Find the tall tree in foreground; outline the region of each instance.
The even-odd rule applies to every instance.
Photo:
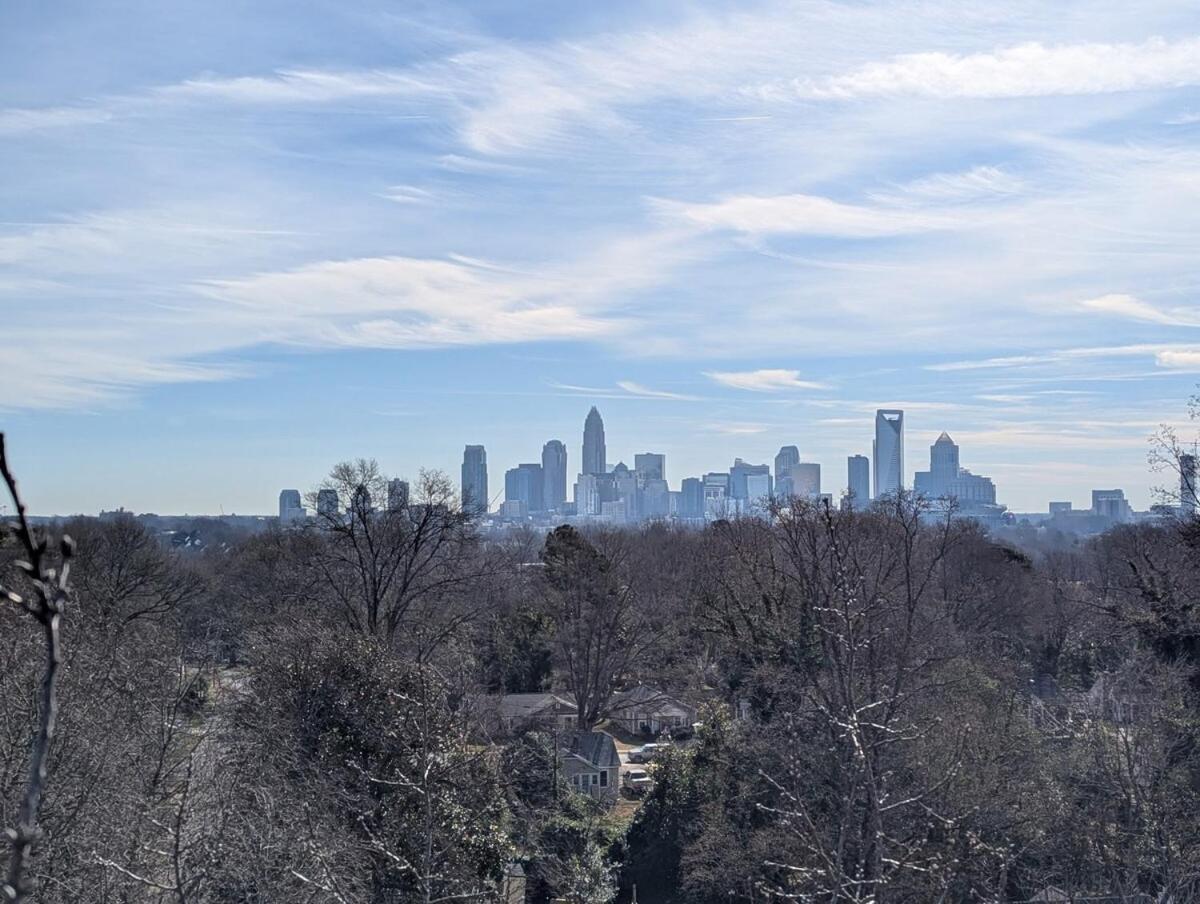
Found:
[[[462,609],[447,605],[477,574],[478,554],[470,514],[460,507],[450,481],[442,473],[423,471],[411,497],[388,480],[374,460],[361,459],[336,465],[319,491],[310,496],[325,543],[320,545],[315,561],[322,582],[337,602],[348,624],[356,631],[391,642],[403,626],[415,632],[410,639],[422,656],[455,628]],[[336,508],[322,500],[337,500]]]
[[[632,587],[621,580],[612,561],[572,527],[563,524],[547,536],[542,554],[548,608],[556,627],[555,652],[577,706],[579,728],[589,729],[602,719],[619,682],[642,658],[652,639],[652,632],[638,620]]]
[[[75,550],[71,539],[64,534],[60,544],[61,567],[55,568],[47,537],[32,530],[7,459],[4,435],[0,432],[0,473],[15,508],[16,521],[11,530],[27,558],[15,563],[30,591],[23,593],[0,585],[0,601],[15,604],[33,618],[41,628],[45,650],[45,663],[38,699],[38,722],[30,754],[28,778],[21,801],[16,825],[7,832],[11,844],[4,885],[0,890],[6,901],[24,901],[30,892],[27,870],[38,833],[38,816],[48,777],[48,762],[55,731],[57,711],[57,683],[62,654],[59,627],[63,609],[68,599],[69,560]]]

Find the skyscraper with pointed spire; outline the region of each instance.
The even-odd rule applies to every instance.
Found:
[[[601,416],[596,407],[592,406],[586,418],[584,427],[582,453],[582,466],[581,473],[589,475],[601,475],[607,472],[604,426]]]

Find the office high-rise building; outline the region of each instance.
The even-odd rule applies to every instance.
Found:
[[[544,511],[543,495],[544,487],[542,466],[537,463],[523,463],[505,473],[505,502],[522,502],[525,511],[530,513]]]
[[[854,455],[847,458],[847,490],[850,501],[850,507],[857,509],[864,508],[870,503],[870,464],[868,458],[862,455]]]
[[[567,448],[561,440],[550,440],[544,446],[542,452],[543,500],[545,511],[559,511],[566,502],[567,478]]]
[[[640,480],[666,480],[665,463],[665,455],[658,453],[636,453],[634,459],[634,469]]]
[[[303,507],[300,491],[293,489],[286,489],[280,492],[279,501],[279,520],[282,525],[305,519],[307,513]]]
[[[401,479],[392,479],[388,481],[387,509],[392,512],[401,511],[407,508],[409,504],[409,483]]]
[[[963,511],[981,506],[994,506],[996,497],[995,487],[990,478],[976,475],[960,466],[959,448],[946,432],[942,432],[930,449],[930,470],[915,472],[913,487],[915,493],[930,500],[957,500]]]
[[[339,513],[339,499],[337,490],[327,488],[319,490],[317,496],[317,514],[322,517],[329,518],[336,517]]]
[[[873,445],[875,492],[874,496],[878,499],[899,493],[903,487],[903,410],[878,409],[876,414],[875,429],[875,439]]]
[[[581,473],[600,475],[607,472],[605,439],[603,419],[594,405],[586,417],[583,437]]]
[[[476,514],[486,514],[489,506],[488,481],[486,453],[484,445],[468,445],[465,447],[461,473],[462,504],[464,510]]]
[[[680,501],[679,506],[681,518],[696,519],[704,516],[704,486],[701,478],[686,478],[681,482]]]
[[[775,494],[784,499],[794,494],[791,482],[791,469],[801,461],[798,448],[795,444],[781,447],[774,460]]]
[[[753,475],[770,477],[770,467],[764,464],[760,465],[754,465],[737,458],[730,470],[730,482],[729,495],[731,499],[745,500],[749,498],[748,478]]]
[[[1197,510],[1197,457],[1192,454],[1183,454],[1179,456],[1180,482],[1180,490],[1179,495],[1181,512],[1186,515],[1194,515]]]
[[[821,472],[819,463],[813,463],[799,462],[791,468],[790,476],[793,490],[792,495],[804,499],[817,499],[821,494]]]
[[[1110,490],[1092,490],[1092,514],[1110,519],[1117,522],[1125,522],[1132,519],[1132,511],[1123,491],[1119,489]]]

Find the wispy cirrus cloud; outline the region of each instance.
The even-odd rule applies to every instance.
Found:
[[[823,197],[800,194],[773,196],[733,196],[709,203],[693,203],[656,199],[651,202],[660,215],[676,219],[707,229],[729,229],[752,234],[787,233],[857,239],[881,238],[953,228],[958,222],[953,216],[937,212],[920,212],[846,203]]]
[[[1080,307],[1085,310],[1144,322],[1175,326],[1200,327],[1200,311],[1194,308],[1180,307],[1166,309],[1158,307],[1128,294],[1109,294],[1080,302]]]
[[[780,392],[790,390],[818,390],[827,389],[828,385],[820,382],[801,379],[799,370],[768,368],[749,371],[717,371],[705,372],[706,376],[719,384],[732,388],[757,392]]]
[[[627,399],[633,398],[649,400],[670,401],[702,401],[701,397],[694,395],[650,388],[634,381],[620,380],[612,387],[585,386],[552,381],[548,384],[554,388],[566,391],[572,394],[590,398]]]

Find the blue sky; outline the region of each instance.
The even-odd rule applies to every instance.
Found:
[[[0,9],[0,263],[0,418],[34,510],[63,513],[116,507],[165,512],[272,512],[280,487],[310,488],[336,459],[365,454],[400,476],[431,466],[456,474],[464,443],[485,443],[494,486],[517,461],[536,460],[544,439],[563,438],[576,468],[584,414],[594,402],[605,416],[611,462],[648,449],[667,453],[669,480],[729,466],[734,456],[765,462],[786,442],[822,465],[828,491],[845,481],[845,455],[869,452],[874,408],[905,407],[910,473],[943,429],[961,444],[963,465],[995,478],[1002,503],[1037,511],[1051,498],[1086,503],[1091,487],[1123,486],[1140,507],[1161,478],[1146,467],[1147,437],[1159,423],[1182,424],[1200,366],[1197,250],[1200,246],[1200,8],[1185,2],[828,2],[700,4],[171,2],[45,3],[16,0]]]

